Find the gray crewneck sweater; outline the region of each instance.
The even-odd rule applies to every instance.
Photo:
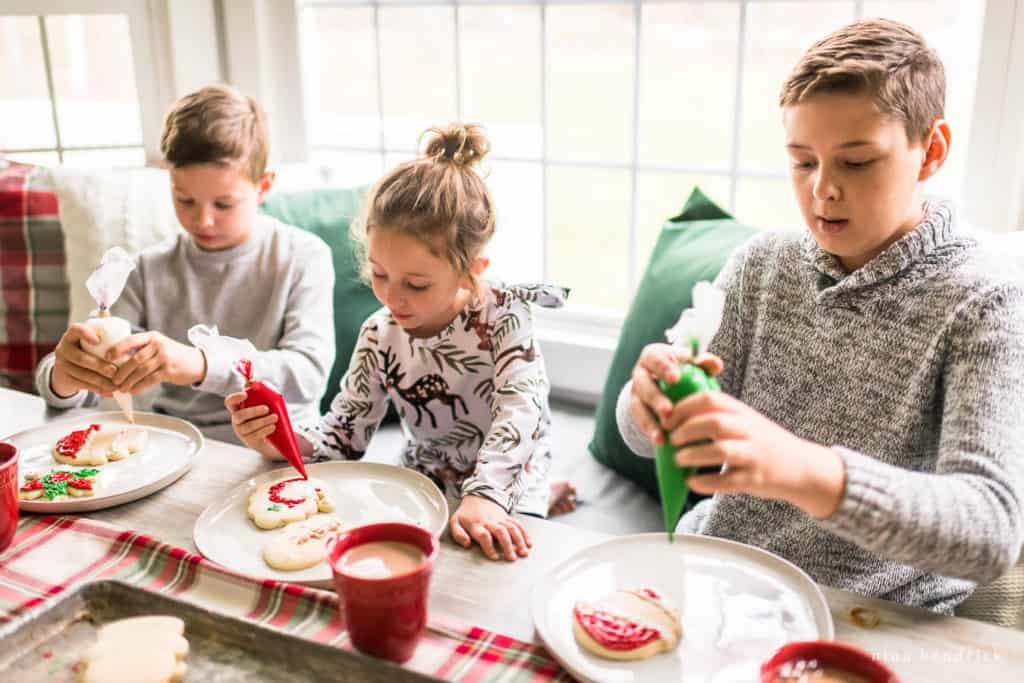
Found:
[[[320,416],[318,407],[334,357],[333,298],[334,273],[330,249],[318,237],[265,215],[257,215],[251,237],[242,244],[224,251],[202,251],[186,233],[142,251],[123,291],[111,312],[129,321],[135,331],[152,330],[189,345],[187,332],[194,324],[216,325],[221,335],[250,341],[259,352],[253,360],[259,378],[273,385],[285,397],[293,423]],[[207,375],[197,386],[159,385],[152,410],[190,420],[209,437],[236,442],[223,396],[243,388],[244,381],[234,369],[235,354],[226,348],[206,346]],[[98,396],[84,391],[64,399],[55,395],[49,385],[55,357],[51,353],[37,365],[36,390],[52,407],[65,408],[96,405]]]
[[[976,582],[988,582],[1010,569],[1018,557],[1024,532],[1024,288],[1009,268],[956,230],[949,205],[931,202],[921,225],[856,272],[847,275],[835,257],[823,251],[809,235],[760,234],[734,255],[718,279],[727,294],[723,322],[709,349],[725,362],[721,388],[799,436],[834,449],[846,464],[846,488],[839,507],[829,519],[818,521],[789,503],[743,495],[718,495],[697,505],[680,523],[680,530],[727,538],[764,548],[796,563],[822,584],[948,613],[971,593]],[[624,439],[637,454],[651,456],[653,448],[629,416],[629,384],[619,397],[617,416]]]

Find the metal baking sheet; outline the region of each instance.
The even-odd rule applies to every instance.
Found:
[[[438,680],[374,658],[296,637],[232,617],[208,611],[195,605],[121,582],[108,580],[88,583],[64,595],[53,604],[0,627],[0,682],[77,681],[80,659],[96,639],[96,630],[105,623],[119,619],[144,615],[169,615],[181,618],[185,624],[185,636],[189,642],[185,681],[211,683],[242,681],[290,682],[295,681],[342,681],[356,683],[375,681],[417,682]]]

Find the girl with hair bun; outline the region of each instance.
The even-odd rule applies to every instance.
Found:
[[[317,424],[297,427],[296,434],[305,459],[361,458],[390,401],[396,405],[407,439],[401,462],[433,478],[455,509],[449,525],[454,540],[467,547],[475,540],[490,559],[526,557],[532,541],[512,512],[541,516],[571,510],[575,505],[575,489],[569,481],[548,482],[551,463],[549,388],[544,362],[533,331],[530,306],[560,307],[569,290],[546,285],[508,285],[482,278],[490,260],[482,254],[495,229],[494,199],[476,168],[491,148],[483,127],[475,124],[452,124],[425,131],[420,138],[421,154],[389,171],[370,191],[363,218],[353,224],[353,236],[364,275],[384,307],[365,321],[339,394]],[[277,421],[261,407],[241,409],[241,392],[228,398],[237,436],[270,459],[280,457],[267,440]]]

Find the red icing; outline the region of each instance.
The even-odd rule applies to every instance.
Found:
[[[74,476],[72,472],[64,471],[55,471],[51,473],[50,478],[51,482],[57,483],[69,480]]]
[[[287,483],[305,480],[301,478],[294,478],[292,479],[284,480],[273,485],[269,491],[269,497],[270,501],[292,507],[299,505],[305,502],[307,498],[288,499],[280,496],[281,492]]]
[[[638,649],[658,639],[661,635],[657,630],[637,623],[611,613],[591,607],[576,605],[574,609],[574,617],[586,633],[604,648],[619,651]]]
[[[93,486],[92,481],[87,478],[75,478],[68,481],[68,486],[72,488],[87,490],[92,490]]]
[[[21,486],[20,491],[29,491],[40,490],[44,489],[44,483],[39,479],[35,479],[31,480],[28,480]]]
[[[77,454],[84,445],[88,437],[91,432],[100,430],[99,424],[92,424],[86,429],[74,431],[61,439],[57,442],[56,449],[59,454],[65,457],[75,458]]]
[[[648,588],[645,588],[640,591],[649,597],[657,601],[661,601],[660,595],[653,590]]]

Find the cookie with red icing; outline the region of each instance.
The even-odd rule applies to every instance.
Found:
[[[329,539],[346,528],[345,524],[338,518],[325,514],[319,514],[305,520],[288,524],[267,543],[263,551],[263,558],[269,567],[282,571],[297,571],[317,565],[326,557],[327,551],[326,547]]]
[[[145,429],[112,427],[108,425],[91,424],[87,428],[74,431],[58,440],[53,449],[53,458],[61,464],[95,466],[104,465],[111,461],[120,460],[145,450],[148,439],[148,434]]]
[[[334,504],[323,482],[315,479],[303,479],[299,477],[288,477],[261,485],[249,497],[248,516],[260,529],[273,529],[295,522],[304,520],[320,512],[331,512],[334,508]]]
[[[620,589],[593,602],[578,601],[573,610],[573,630],[577,642],[588,651],[602,658],[620,660],[633,660],[644,659],[674,649],[681,639],[682,629],[678,611],[657,592],[648,588],[630,590]]]
[[[26,473],[22,484],[19,489],[19,499],[24,500],[33,500],[44,498],[49,501],[64,500],[68,497],[86,497],[94,495],[94,483],[100,472],[98,469],[88,468],[73,470],[65,468],[55,468],[45,473]]]

